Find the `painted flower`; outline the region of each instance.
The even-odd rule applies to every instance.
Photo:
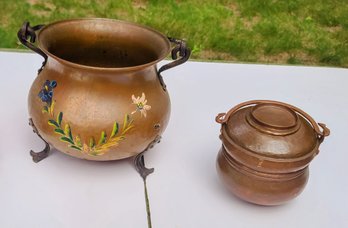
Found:
[[[51,104],[53,95],[53,89],[57,86],[57,82],[54,80],[51,81],[47,80],[46,80],[42,87],[42,88],[38,95],[42,101],[47,103],[49,105]]]
[[[138,110],[141,114],[142,117],[143,115],[146,119],[147,111],[151,109],[151,106],[149,105],[147,105],[147,101],[143,92],[141,97],[136,97],[133,95],[132,94],[132,99],[133,103],[132,104],[136,105],[136,110],[131,113],[132,114],[136,113]]]

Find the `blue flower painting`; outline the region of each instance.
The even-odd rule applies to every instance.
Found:
[[[38,95],[42,101],[43,102],[47,103],[47,106],[51,106],[53,95],[53,89],[57,86],[57,82],[55,80],[49,81],[51,80],[46,80],[42,87],[42,88]]]

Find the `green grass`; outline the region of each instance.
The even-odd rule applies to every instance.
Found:
[[[84,17],[106,17],[132,21],[150,26],[169,36],[186,39],[193,50],[193,58],[208,60],[220,60],[285,64],[320,65],[348,67],[348,0],[222,0],[218,1],[206,0],[177,1],[171,0],[134,1],[118,0],[89,0],[85,1],[71,0],[24,0],[20,1],[0,0],[0,48],[24,48],[19,46],[16,37],[16,32],[24,20],[29,20],[32,25],[52,22],[61,19]]]

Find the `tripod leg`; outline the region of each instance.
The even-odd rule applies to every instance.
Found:
[[[50,146],[42,137],[39,133],[33,122],[31,118],[29,120],[29,125],[32,126],[33,130],[34,133],[37,134],[40,139],[45,143],[45,147],[42,151],[36,152],[32,150],[30,151],[30,155],[31,155],[34,162],[37,163],[44,159],[45,158],[49,155],[50,147]]]

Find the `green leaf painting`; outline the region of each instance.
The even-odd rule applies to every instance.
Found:
[[[89,140],[89,146],[90,148],[94,148],[95,146],[95,140],[92,136]]]
[[[75,142],[77,146],[81,148],[83,146],[81,140],[79,136],[77,135],[75,138]]]
[[[61,141],[71,143],[69,144],[74,144],[74,142],[69,138],[65,136],[62,136],[60,139]]]
[[[112,138],[116,135],[117,135],[119,127],[119,125],[115,120],[113,127],[112,132],[110,136]]]
[[[55,129],[55,132],[61,135],[65,136],[65,134],[63,130],[59,128]]]
[[[52,126],[54,126],[58,128],[60,128],[59,124],[54,120],[50,119],[49,121],[48,119],[48,124]]]
[[[70,126],[69,124],[65,124],[65,126],[64,131],[66,136],[69,137],[70,140],[73,140],[73,138]]]
[[[57,117],[57,122],[60,127],[62,122],[63,117],[63,113],[61,112],[60,112]]]
[[[48,113],[48,111],[49,111],[47,106],[44,106],[42,110],[43,113]]]
[[[98,145],[102,145],[103,144],[106,142],[106,138],[107,136],[105,132],[106,131],[102,131],[99,142],[98,141]]]
[[[94,136],[89,137],[88,144],[83,143],[79,135],[74,136],[70,124],[66,123],[63,126],[63,112],[59,112],[57,116],[56,120],[50,119],[48,121],[49,125],[53,126],[55,128],[54,131],[55,133],[60,135],[60,141],[67,143],[69,148],[80,151],[89,155],[94,156],[98,156],[102,155],[111,148],[117,146],[119,142],[125,140],[126,138],[125,134],[133,127],[133,121],[127,113],[124,117],[123,128],[121,132],[117,121],[114,122],[109,139],[106,131],[102,131],[97,145]],[[64,129],[61,127],[64,126]]]
[[[69,147],[80,151],[83,150],[79,147],[74,145],[69,145]]]

